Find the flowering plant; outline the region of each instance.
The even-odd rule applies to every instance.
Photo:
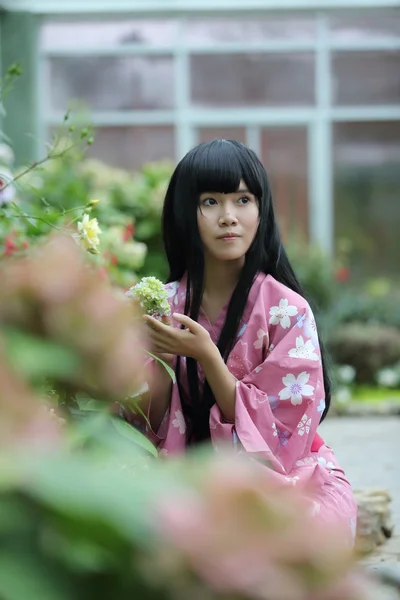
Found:
[[[127,295],[138,300],[141,307],[146,314],[157,317],[170,316],[171,312],[169,303],[168,302],[168,293],[163,283],[155,277],[149,276],[150,277],[145,277],[137,284],[128,290]]]

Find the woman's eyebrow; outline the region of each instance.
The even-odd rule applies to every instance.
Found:
[[[201,193],[201,197],[202,196],[209,194],[212,195],[216,195],[223,196],[229,194],[240,194],[245,193],[250,194],[251,192],[246,188],[241,188],[233,192],[224,192],[208,191]]]

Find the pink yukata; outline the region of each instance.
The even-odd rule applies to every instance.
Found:
[[[223,443],[230,445],[238,452],[245,452],[270,468],[272,473],[286,485],[309,484],[311,509],[318,519],[327,523],[336,523],[346,526],[349,543],[353,544],[356,528],[357,508],[350,485],[333,452],[316,433],[325,405],[323,375],[315,320],[306,300],[270,276],[260,273],[252,286],[235,345],[227,362],[228,368],[237,380],[236,391],[235,423],[225,421],[217,404],[212,407],[210,414],[211,443],[217,449]],[[147,429],[147,435],[158,447],[162,455],[170,455],[186,450],[186,427],[177,384],[173,384],[170,406],[157,433]],[[183,313],[186,290],[185,280],[167,285],[172,312]],[[226,305],[212,326],[205,314],[201,311],[198,321],[209,333],[216,344],[226,316]],[[186,372],[185,359],[181,359],[181,379],[185,390]]]

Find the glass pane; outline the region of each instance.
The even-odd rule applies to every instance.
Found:
[[[363,105],[378,104],[400,104],[400,51],[361,51],[359,52],[338,52],[333,55],[333,69],[335,84],[335,94],[334,103],[340,105],[352,105],[359,104]]]
[[[48,51],[59,49],[69,49],[99,47],[114,47],[129,44],[145,44],[157,46],[171,45],[176,36],[176,22],[168,20],[129,20],[122,22],[89,22],[85,21],[75,22],[45,22],[41,30],[41,46],[43,50]]]
[[[259,53],[240,54],[192,55],[191,60],[191,96],[193,104],[204,107],[215,106],[229,107],[236,106],[274,106],[313,105],[315,100],[314,85],[314,55],[310,53],[263,54]]]
[[[94,110],[112,110],[116,111],[133,110],[171,109],[174,104],[174,71],[173,58],[169,56],[101,57],[55,57],[48,60],[47,83],[51,100],[50,105],[52,109],[64,111],[72,100],[80,100]]]
[[[237,140],[246,143],[246,129],[243,127],[220,127],[216,128],[200,128],[198,131],[198,143],[209,141],[215,139],[224,139]]]
[[[335,41],[351,42],[375,39],[391,39],[400,37],[400,10],[385,11],[381,10],[379,11],[361,11],[356,14],[343,13],[342,15],[335,15],[331,17],[331,28],[332,36]]]
[[[369,123],[343,123],[335,125],[334,134],[335,196],[335,236],[337,244],[343,239],[350,244],[351,251],[350,255],[351,267],[354,277],[391,275],[399,277],[400,238],[398,233],[400,220],[400,147],[400,122],[373,122]]]
[[[291,128],[277,128],[263,129],[261,133],[261,141],[262,145],[261,158],[269,177],[275,206],[283,238],[286,240],[290,237],[308,239],[309,228],[308,223],[308,142],[307,129],[302,127]]]
[[[134,170],[140,168],[144,163],[163,160],[175,160],[175,143],[174,128],[170,126],[140,126],[138,127],[103,127],[96,129],[95,142],[87,154],[113,166]]]
[[[316,32],[315,21],[313,17],[302,17],[275,17],[254,19],[219,19],[215,18],[205,19],[197,19],[188,21],[186,28],[186,38],[189,43],[198,44],[208,43],[219,44],[239,42],[249,44],[281,39],[286,40],[310,39],[314,37]]]

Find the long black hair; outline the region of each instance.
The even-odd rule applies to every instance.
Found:
[[[187,280],[185,313],[194,320],[198,319],[204,287],[204,253],[197,222],[200,195],[205,192],[232,193],[237,192],[241,179],[245,182],[249,191],[257,198],[259,210],[259,226],[255,237],[245,257],[245,263],[229,303],[225,320],[218,343],[220,353],[226,363],[235,342],[250,290],[259,271],[272,275],[276,280],[304,297],[304,293],[295,275],[282,243],[273,207],[270,187],[265,169],[255,153],[240,142],[229,140],[214,140],[199,145],[190,151],[178,164],[169,183],[163,209],[163,231],[164,243],[170,271],[167,282],[178,281],[186,274]],[[190,401],[184,393],[181,380],[181,360],[178,356],[176,371],[184,415],[188,425],[188,444],[210,439],[209,420],[210,409],[216,401],[210,387],[205,381],[202,393],[199,383],[197,362],[191,358],[186,359]],[[321,351],[326,405],[321,421],[325,418],[329,408],[331,396],[331,383],[326,365],[325,352],[321,344]]]

